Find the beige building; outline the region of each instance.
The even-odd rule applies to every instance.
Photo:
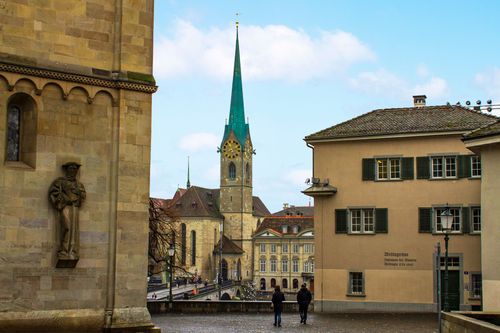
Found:
[[[30,332],[36,330],[101,332],[104,328],[119,331],[126,329],[148,331],[153,327],[146,305],[146,286],[151,116],[151,94],[157,90],[152,74],[153,0],[95,1],[2,1],[0,5],[1,26],[0,34],[0,251],[2,255],[0,274],[0,331],[9,332],[21,327]],[[48,198],[49,187],[63,183],[64,171],[77,170],[81,164],[77,178],[81,185],[67,193],[68,204],[53,207]],[[62,233],[64,221],[71,221],[70,252]],[[63,199],[54,194],[53,202]]]
[[[440,214],[448,207],[454,218],[449,244],[449,289],[451,309],[479,309],[481,304],[481,159],[467,148],[461,141],[463,133],[496,121],[495,117],[458,106],[425,106],[425,96],[415,96],[415,107],[375,110],[306,137],[305,141],[313,147],[314,173],[311,187],[303,192],[315,198],[315,310],[322,312],[349,311],[437,311],[438,270],[444,270],[444,259],[437,261],[436,246],[439,242],[444,253],[444,237],[440,222]]]
[[[482,224],[481,247],[482,284],[483,292],[482,297],[483,307],[483,311],[500,312],[500,259],[499,255],[500,251],[500,206],[498,203],[498,199],[500,192],[500,121],[488,126],[483,127],[466,134],[463,140],[467,148],[480,155],[482,166],[481,195],[481,212]]]
[[[253,236],[254,266],[253,280],[257,291],[273,293],[275,285],[280,285],[284,293],[296,293],[303,283],[307,283],[309,289],[314,293],[314,223],[312,207],[296,207],[292,206],[285,208],[281,211],[265,218],[260,222]]]

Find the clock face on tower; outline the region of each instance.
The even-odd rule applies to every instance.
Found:
[[[226,158],[233,159],[239,156],[240,150],[240,145],[237,141],[233,140],[229,140],[224,143],[222,150],[223,153]]]

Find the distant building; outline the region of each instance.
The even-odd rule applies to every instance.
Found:
[[[314,228],[313,207],[303,207],[285,206],[283,210],[272,215],[265,217],[259,225],[253,236],[254,266],[254,275],[253,279],[257,290],[271,292],[279,284],[284,292],[296,292],[302,283],[307,283],[309,288],[314,292]]]
[[[315,198],[315,254],[317,261],[315,276],[315,311],[325,312],[346,311],[437,311],[437,270],[444,270],[444,259],[437,261],[436,244],[440,243],[444,254],[444,238],[439,216],[448,207],[454,219],[449,244],[449,288],[451,308],[455,310],[477,309],[481,308],[481,286],[482,276],[481,259],[482,201],[481,194],[482,160],[465,146],[461,140],[463,134],[476,128],[494,123],[496,117],[458,106],[425,106],[425,96],[416,96],[414,107],[375,110],[306,137],[304,141],[313,146],[314,165],[312,186],[303,192]]]

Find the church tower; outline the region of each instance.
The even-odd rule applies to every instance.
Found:
[[[243,243],[251,239],[253,202],[252,195],[252,157],[254,152],[250,136],[249,125],[245,121],[242,82],[238,33],[238,23],[236,29],[236,44],[229,120],[225,126],[224,133],[219,151],[220,155],[220,211],[224,216],[224,234],[244,249]]]

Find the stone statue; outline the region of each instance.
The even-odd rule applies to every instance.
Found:
[[[79,182],[76,177],[81,165],[75,162],[68,162],[62,166],[65,173],[65,177],[60,177],[54,180],[49,190],[49,198],[54,208],[57,212],[57,218],[60,225],[59,231],[59,239],[58,260],[57,267],[75,267],[79,257],[79,208],[86,197],[86,193],[83,184]]]

